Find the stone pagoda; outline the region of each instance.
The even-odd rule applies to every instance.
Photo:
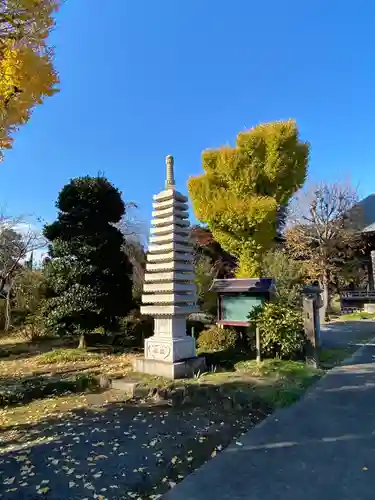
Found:
[[[173,378],[191,376],[193,372],[204,367],[204,358],[197,358],[194,338],[187,335],[186,326],[187,316],[196,311],[196,289],[194,281],[193,250],[190,240],[187,197],[176,190],[174,176],[174,161],[172,156],[166,156],[166,182],[164,190],[153,196],[153,210],[142,299],[141,313],[154,317],[154,335],[145,340],[144,358],[135,360],[136,371]]]

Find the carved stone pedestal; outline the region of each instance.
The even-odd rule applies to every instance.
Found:
[[[187,336],[185,332],[186,326],[186,321],[184,317],[180,325],[184,327],[182,334],[177,328],[173,333],[164,330],[164,335],[157,333],[151,337],[145,340],[145,357],[141,359],[137,359],[134,366],[135,370],[141,372],[174,379],[179,378],[191,377],[198,371],[206,371],[205,359],[196,356],[195,340],[191,337]],[[163,320],[165,325],[176,326],[176,318]],[[155,319],[155,331],[157,331],[157,325],[158,319]]]
[[[145,358],[168,362],[173,362],[185,359],[196,357],[195,342],[193,338],[186,335],[183,337],[178,338],[174,337],[166,337],[155,335],[145,340]]]
[[[172,379],[188,378],[192,378],[196,372],[205,372],[207,369],[204,357],[195,357],[189,359],[173,362],[169,362],[148,358],[144,358],[136,359],[134,365],[135,371],[152,375],[164,377]]]

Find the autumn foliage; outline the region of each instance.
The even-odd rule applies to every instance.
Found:
[[[307,143],[300,141],[297,126],[293,120],[264,123],[252,129],[238,134],[235,147],[224,147],[203,152],[202,159],[204,172],[201,176],[190,178],[188,185],[196,217],[209,227],[215,240],[228,252],[235,257],[239,265],[237,271],[237,277],[254,277],[260,274],[261,256],[272,244],[276,236],[278,213],[281,207],[286,205],[290,198],[305,182],[309,148]]]
[[[54,25],[53,15],[59,6],[60,0],[0,0],[0,157],[2,157],[2,150],[12,148],[12,136],[17,129],[28,121],[35,106],[42,103],[46,97],[53,95],[57,90],[58,77],[53,65],[53,51],[48,45],[47,38]]]

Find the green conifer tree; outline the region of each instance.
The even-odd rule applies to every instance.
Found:
[[[49,254],[50,259],[47,265],[46,273],[48,286],[47,297],[43,311],[47,328],[61,335],[67,333],[84,334],[101,327],[106,331],[115,329],[119,317],[125,316],[132,306],[132,267],[122,247],[124,238],[116,225],[124,214],[125,205],[118,190],[104,177],[90,177],[75,178],[61,190],[56,205],[58,212],[57,221],[44,227],[44,235],[50,241]]]

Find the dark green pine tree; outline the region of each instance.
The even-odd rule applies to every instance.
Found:
[[[127,256],[123,250],[123,235],[115,226],[125,213],[125,205],[118,190],[104,177],[87,177],[73,179],[61,190],[56,203],[58,211],[57,220],[44,228],[44,235],[49,241],[49,260],[46,271],[48,290],[43,313],[47,329],[61,335],[68,334],[76,334],[82,337],[86,334],[102,326],[106,332],[115,329],[119,318],[126,315],[132,306],[132,267]]]

